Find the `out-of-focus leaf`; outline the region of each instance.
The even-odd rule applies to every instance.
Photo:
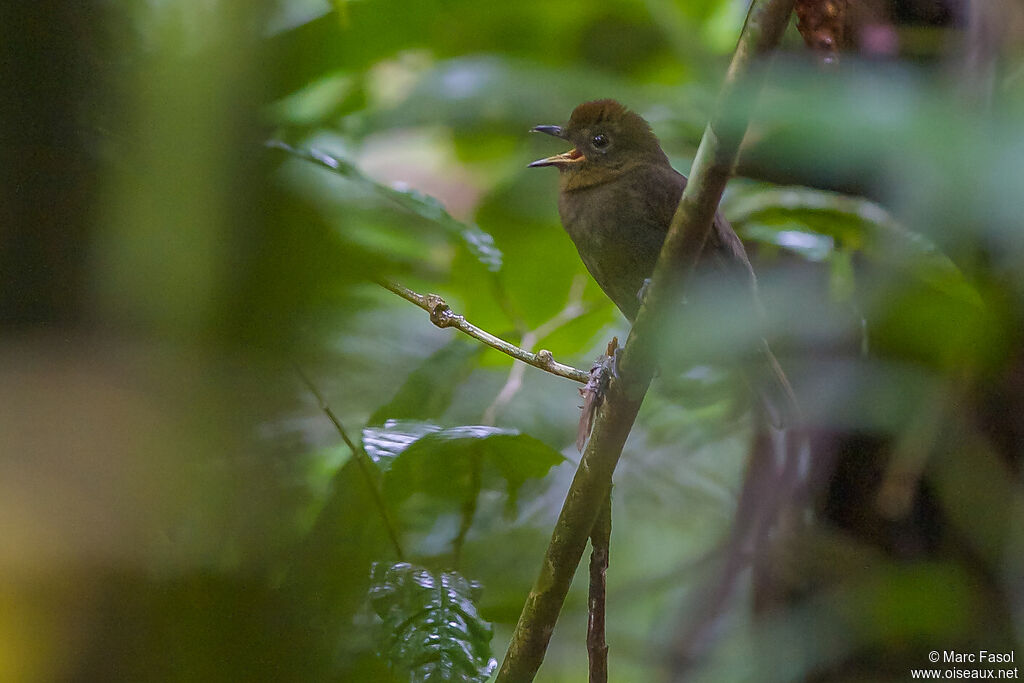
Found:
[[[450,404],[455,390],[469,375],[486,346],[459,336],[431,355],[411,373],[391,401],[377,409],[368,421],[368,425],[382,425],[387,419],[402,420],[428,420],[440,417]]]
[[[333,11],[311,13],[311,19],[280,31],[269,37],[265,48],[271,95],[276,98],[286,95],[326,75],[342,69],[357,70],[362,69],[416,41],[422,30],[422,24],[430,15],[428,6],[414,3],[359,3],[347,3],[345,16]],[[393,21],[397,12],[402,12],[406,21]],[[371,41],[362,36],[374,36]]]
[[[279,589],[287,601],[301,610],[306,623],[317,624],[316,638],[325,640],[324,649],[337,653],[339,633],[350,639],[353,635],[352,621],[364,605],[373,562],[388,556],[387,533],[366,476],[354,459],[350,458],[337,472],[330,483],[331,492],[307,535],[296,544],[289,556],[290,565]],[[327,661],[310,663],[323,669]],[[321,673],[310,678],[321,680],[326,677]],[[350,662],[340,662],[344,669]]]
[[[490,128],[507,133],[509,124],[514,124],[524,139],[531,125],[564,122],[576,104],[598,96],[615,97],[636,106],[640,99],[639,88],[595,70],[569,68],[556,71],[530,63],[489,56],[470,56],[443,61],[424,73],[401,101],[393,107],[374,112],[366,122],[368,130],[390,129],[443,122],[458,131],[475,131]]]
[[[300,528],[308,532],[331,492],[331,483],[339,471],[351,458],[351,450],[342,443],[314,451],[304,458],[304,465],[294,477],[295,483],[282,482],[282,488],[285,483],[295,486],[297,497],[301,495],[301,505],[296,505],[296,520]]]
[[[461,502],[476,494],[479,488],[494,490],[506,489],[512,502],[523,483],[529,479],[543,478],[550,469],[564,460],[562,455],[542,442],[517,430],[483,426],[463,426],[444,429],[426,423],[389,421],[382,427],[370,427],[363,431],[364,444],[369,454],[387,474],[384,481],[384,493],[390,500],[401,501],[416,493]]]
[[[726,214],[744,234],[747,223],[760,226],[747,236],[756,239],[765,239],[765,226],[774,226],[779,233],[792,233],[794,224],[802,225],[806,230],[833,238],[835,247],[860,251],[868,258],[883,264],[909,269],[913,275],[937,290],[952,297],[980,306],[981,298],[949,258],[940,252],[928,239],[901,226],[884,209],[867,200],[808,188],[794,187],[763,189],[742,193],[731,198],[726,209]],[[820,250],[808,251],[799,245],[792,247],[777,235],[768,241],[820,261]]]
[[[963,367],[965,363],[975,367],[985,367],[1002,356],[1006,351],[1007,338],[994,306],[975,306],[972,302],[935,296],[934,291],[924,286],[916,286],[890,292],[876,304],[872,324],[874,347],[940,367],[949,368]]]
[[[496,489],[504,480],[510,499],[514,499],[519,488],[527,479],[543,477],[554,466],[564,461],[562,455],[537,439],[516,430],[482,426],[461,426],[430,433],[417,440],[396,460],[385,481],[385,494],[391,498],[399,501],[419,491],[437,497],[463,500],[475,493],[474,477],[478,462],[482,463],[481,486],[486,489]]]
[[[267,115],[271,122],[281,125],[285,124],[301,127],[309,127],[325,124],[355,110],[366,106],[365,93],[362,80],[344,72],[339,72],[326,75],[303,88],[279,100],[268,107]]]
[[[838,594],[836,608],[849,616],[849,622],[861,641],[906,642],[916,638],[928,643],[930,639],[952,642],[978,627],[980,594],[977,583],[959,567],[934,563],[918,563],[907,566],[883,567],[852,583]],[[944,595],[942,600],[935,600],[936,593]]]
[[[766,225],[754,222],[749,222],[744,225],[742,230],[744,237],[763,243],[771,244],[796,253],[809,261],[819,262],[827,260],[833,253],[834,247],[834,241],[832,237],[809,231],[802,225],[798,223],[792,223],[792,229],[787,229],[783,226],[776,226]]]
[[[490,228],[505,257],[503,273],[504,293],[512,302],[528,328],[536,327],[552,317],[565,305],[574,277],[583,272],[583,266],[568,236],[557,222],[557,173],[545,173],[551,169],[526,169],[488,194],[478,210],[477,218]],[[476,310],[468,310],[468,314],[476,318]]]
[[[338,16],[338,21],[344,26],[348,25],[349,19],[348,8],[349,0],[331,0],[331,4]]]
[[[426,569],[402,562],[390,566],[380,563],[373,565],[369,598],[375,612],[382,620],[380,654],[386,658],[393,669],[407,676],[410,683],[433,681],[483,682],[491,675],[497,664],[491,653],[492,626],[480,617],[476,604],[481,591],[478,583],[470,581],[457,572],[451,571],[435,574]]]
[[[867,200],[803,187],[769,187],[741,193],[731,198],[727,208],[728,217],[735,223],[742,224],[752,220],[773,218],[776,224],[782,219],[793,221],[800,218],[810,221],[819,233],[829,235],[854,247],[861,247],[870,236],[861,233],[860,228],[863,224],[873,225],[885,230],[904,232],[881,207]],[[836,219],[843,219],[836,224]]]
[[[406,186],[389,186],[376,182],[364,174],[352,163],[316,149],[297,149],[279,140],[272,140],[267,143],[269,147],[282,150],[291,155],[316,164],[336,174],[370,188],[379,194],[417,215],[441,226],[448,234],[461,240],[478,261],[494,273],[502,268],[502,253],[495,247],[493,238],[474,224],[462,223],[450,215],[436,198],[426,195]]]

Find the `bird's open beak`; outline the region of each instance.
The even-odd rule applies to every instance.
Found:
[[[563,153],[535,161],[529,164],[528,167],[562,166],[582,161],[585,157],[575,148]],[[547,125],[542,125],[531,128],[531,132],[539,132],[554,136],[562,139],[566,139],[566,134],[563,128],[559,126]]]

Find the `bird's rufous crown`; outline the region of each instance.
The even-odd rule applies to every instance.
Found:
[[[568,125],[569,130],[577,130],[591,127],[603,123],[615,123],[623,127],[637,129],[649,133],[651,129],[644,119],[614,99],[602,99],[583,103],[577,106],[572,113]]]

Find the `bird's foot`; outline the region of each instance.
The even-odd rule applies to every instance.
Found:
[[[581,451],[591,431],[596,413],[604,399],[612,378],[619,379],[618,364],[621,351],[616,336],[608,344],[606,353],[597,359],[592,366],[587,384],[579,390],[584,399],[578,430],[576,444],[579,451]]]

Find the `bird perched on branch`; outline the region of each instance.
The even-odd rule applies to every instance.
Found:
[[[616,101],[607,99],[580,104],[572,113],[567,126],[543,125],[531,129],[572,143],[572,150],[532,162],[529,167],[556,167],[559,172],[559,212],[563,226],[577,247],[580,257],[601,288],[632,323],[641,304],[641,290],[652,273],[688,179],[674,170],[646,120]],[[676,650],[694,658],[705,645],[744,566],[751,563],[764,569],[770,538],[780,538],[779,528],[786,511],[799,510],[796,501],[807,473],[809,452],[805,438],[787,438],[800,421],[800,412],[788,381],[764,339],[741,364],[751,385],[760,398],[765,414],[739,499],[733,531],[723,550],[722,568],[703,605],[697,606],[691,627]],[[711,274],[713,294],[729,308],[728,315],[760,317],[763,313],[758,299],[756,279],[742,242],[721,214],[715,213],[714,223],[697,265],[700,276]],[[687,324],[703,322],[688,317]],[[755,594],[758,578],[755,570]]]
[[[674,170],[646,120],[613,99],[582,103],[572,113],[567,126],[541,125],[532,129],[570,142],[574,146],[569,151],[532,162],[529,167],[556,167],[559,171],[559,212],[563,226],[577,247],[580,257],[600,287],[632,323],[640,307],[640,291],[651,276],[687,179]],[[731,290],[728,301],[745,301],[737,315],[760,316],[756,279],[742,242],[721,214],[717,213],[701,258],[701,271],[714,270],[722,286]],[[762,343],[746,368],[751,384],[760,397],[770,420],[777,428],[794,423],[799,412],[788,381],[766,343]]]

